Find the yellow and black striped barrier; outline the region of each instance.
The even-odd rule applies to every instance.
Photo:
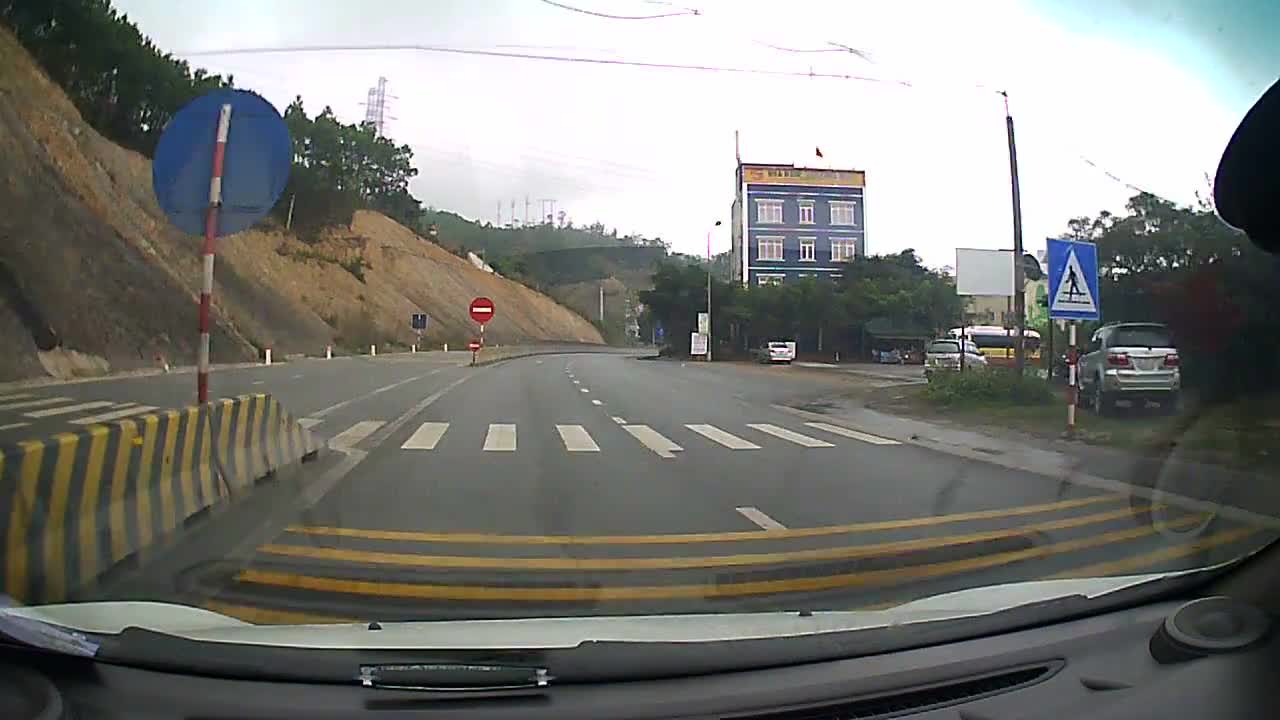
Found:
[[[0,448],[0,534],[4,549],[0,559],[2,592],[22,603],[63,602],[109,569],[174,532],[190,518],[246,492],[280,468],[317,452],[322,445],[269,395],[259,394],[141,416]]]

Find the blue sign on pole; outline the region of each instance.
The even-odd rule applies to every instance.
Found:
[[[411,316],[411,328],[417,330],[426,330],[428,326],[428,316],[424,313],[413,313]]]
[[[1083,320],[1099,320],[1100,308],[1096,246],[1092,243],[1062,239],[1047,239],[1049,317],[1056,319]]]
[[[234,89],[219,89],[191,101],[172,118],[162,134],[153,159],[153,190],[160,206],[172,223],[184,232],[195,235],[203,234],[210,201],[210,183],[220,110],[225,103],[232,106],[222,174],[222,199],[217,226],[217,236],[228,235],[248,228],[264,217],[278,201],[286,185],[292,162],[291,140],[283,118],[267,100],[252,92]]]
[[[655,332],[656,338],[659,342],[663,340],[665,335],[664,328],[660,325],[655,328]]]

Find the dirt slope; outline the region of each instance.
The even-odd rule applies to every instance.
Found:
[[[89,374],[154,365],[160,355],[177,364],[194,362],[199,239],[172,230],[153,200],[149,160],[109,142],[83,122],[73,105],[40,70],[8,31],[0,29],[0,380],[43,375]],[[566,340],[600,342],[600,336],[586,320],[533,290],[479,271],[380,214],[360,212],[349,228],[333,228],[319,243],[308,245],[280,231],[252,230],[221,240],[216,270],[213,354],[215,363],[251,360],[266,346],[277,354],[322,352],[327,343],[357,347],[370,343],[411,342],[408,315],[418,309],[433,317],[428,340],[458,342],[472,333],[465,306],[473,295],[489,295],[497,304],[498,316],[486,332],[490,341]]]

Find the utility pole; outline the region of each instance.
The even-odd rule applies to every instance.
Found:
[[[497,202],[497,207],[496,226],[500,228],[502,224],[501,219],[501,213],[502,203],[500,199]]]
[[[512,199],[510,204],[511,218],[510,222],[512,227],[515,227],[514,223],[516,218],[516,200]]]
[[[1025,365],[1025,349],[1024,345],[1025,327],[1025,304],[1022,223],[1020,204],[1020,194],[1014,128],[1014,122],[1009,111],[1007,92],[999,92],[1004,97],[1011,180],[1013,225],[1014,235],[1014,308],[1016,327],[1015,365],[1019,374],[1023,373]]]
[[[604,287],[603,283],[600,283],[599,288],[599,320],[602,328],[603,328],[605,319],[604,302]]]
[[[707,286],[706,290],[707,300],[707,352],[706,359],[708,363],[712,360],[712,333],[711,329],[712,317],[712,265],[711,242],[711,229],[707,230]],[[712,227],[717,227],[721,225],[721,221],[717,220]]]
[[[529,223],[529,216],[530,202],[529,197],[530,196],[526,195],[524,201],[524,224],[527,226]]]

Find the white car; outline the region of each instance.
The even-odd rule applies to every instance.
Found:
[[[796,343],[792,341],[770,341],[762,344],[754,353],[761,363],[783,363],[790,364],[796,358]]]
[[[962,363],[960,340],[956,338],[942,338],[932,342],[926,347],[924,373],[926,378],[936,371],[953,371],[968,370],[987,367],[988,363],[975,343],[968,340],[964,340],[964,354]]]

